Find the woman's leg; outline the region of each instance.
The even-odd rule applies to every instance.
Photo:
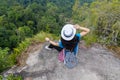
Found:
[[[60,52],[63,48],[59,47],[60,46],[55,46],[51,44],[47,47],[50,48],[55,48],[56,50]]]
[[[79,46],[77,45],[74,50],[74,55],[76,55],[77,56],[79,48]]]

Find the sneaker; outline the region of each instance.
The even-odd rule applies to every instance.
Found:
[[[45,49],[49,50],[53,50],[50,48],[49,48],[48,44],[46,47],[45,45]]]

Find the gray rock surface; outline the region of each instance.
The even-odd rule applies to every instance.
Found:
[[[17,75],[17,74],[22,76],[24,80],[120,80],[120,59],[116,58],[113,53],[109,51],[101,46],[97,44],[98,45],[94,45],[89,48],[84,48],[86,47],[82,44],[80,44],[79,52],[77,56],[77,57],[79,61],[78,65],[72,69],[68,69],[64,64],[64,63],[59,61],[58,58],[58,52],[54,49],[50,51],[43,48],[49,43],[45,43],[42,48],[43,49],[36,49],[36,51],[30,53],[28,58],[26,62],[27,65],[23,67],[15,67],[11,69],[4,73],[5,77],[6,76],[8,75],[6,74],[13,73]]]
[[[81,46],[80,46],[78,55],[77,56],[79,60],[79,61],[78,65],[74,68],[73,69],[69,69],[63,64],[65,63],[59,62],[58,58],[58,52],[55,50],[54,49],[50,51],[44,49],[45,44],[43,47],[42,51],[39,50],[34,52],[29,55],[29,57],[26,62],[27,64],[27,68],[23,70],[20,74],[24,77],[24,79],[28,77],[32,78],[32,80],[120,80],[120,59],[116,58],[113,54],[112,52],[111,52],[99,45],[94,45],[88,49]]]

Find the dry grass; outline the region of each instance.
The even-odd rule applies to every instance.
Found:
[[[111,52],[112,50],[114,54],[115,52],[115,56],[120,58],[120,47],[116,46],[107,46],[107,48],[111,50]]]

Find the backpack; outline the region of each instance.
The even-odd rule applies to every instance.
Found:
[[[73,67],[77,66],[78,62],[78,60],[76,56],[75,54],[74,56],[74,51],[73,51],[75,46],[76,46],[79,41],[79,39],[76,35],[73,40],[69,41],[65,41],[65,40],[61,38],[61,40],[63,44],[64,47],[65,45],[65,47],[58,55],[58,57],[59,61],[64,62],[65,66],[69,68],[73,68]]]
[[[65,55],[64,62],[66,67],[70,69],[75,67],[76,65],[77,67],[78,61],[78,60],[76,56],[76,54],[75,56],[73,50],[72,52],[68,50],[65,50]]]

